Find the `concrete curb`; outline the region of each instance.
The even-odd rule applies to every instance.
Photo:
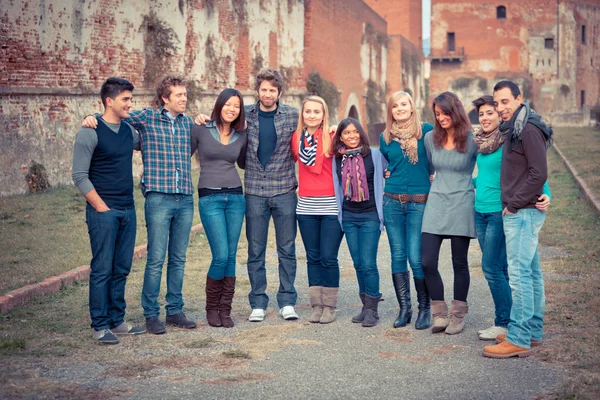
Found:
[[[593,207],[598,215],[600,215],[600,201],[589,187],[585,182],[579,175],[577,171],[570,163],[556,144],[555,142],[552,147],[553,147],[561,160],[567,169],[572,175],[574,179],[576,184],[584,195],[589,204]]]
[[[25,304],[37,297],[58,292],[63,288],[71,285],[76,281],[84,281],[90,278],[90,265],[84,265],[56,276],[51,277],[46,279],[41,282],[25,286],[7,293],[7,294],[0,296],[0,310],[1,314],[6,314],[15,308]],[[134,259],[140,258],[147,254],[147,244],[143,244],[135,247],[134,252]],[[202,229],[202,223],[192,226],[191,236]]]

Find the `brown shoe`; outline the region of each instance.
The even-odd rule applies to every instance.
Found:
[[[209,325],[213,327],[218,327],[222,326],[221,319],[219,315],[219,308],[220,302],[223,286],[223,279],[217,280],[211,278],[207,276],[206,283],[205,291],[206,295],[206,318]]]
[[[431,300],[431,311],[433,319],[432,333],[436,333],[441,332],[445,330],[449,323],[448,312],[448,308],[446,302],[443,300]]]
[[[309,288],[310,304],[312,308],[312,313],[309,318],[309,322],[314,323],[319,323],[323,312],[322,292],[323,286],[310,286]]]
[[[456,300],[452,300],[450,311],[450,315],[451,315],[449,323],[445,330],[445,334],[457,334],[461,332],[464,328],[465,324],[464,319],[468,311],[468,306],[467,302],[460,301]]]
[[[230,277],[225,276],[223,280],[223,285],[219,304],[218,313],[221,323],[224,328],[231,328],[235,325],[233,320],[231,316],[233,297],[234,299],[236,276]]]
[[[513,357],[526,357],[531,354],[531,350],[526,348],[519,347],[507,341],[503,341],[500,343],[495,345],[487,346],[483,347],[483,356],[492,358],[496,358],[503,359]]]
[[[532,347],[536,347],[544,345],[543,344],[543,342],[544,341],[531,339],[530,342],[530,346]],[[495,339],[497,343],[500,343],[505,341],[506,340],[507,334],[499,334]]]
[[[335,287],[322,287],[322,293],[323,311],[319,321],[322,324],[327,324],[333,322],[336,318],[336,311],[335,313],[338,298],[339,288]]]

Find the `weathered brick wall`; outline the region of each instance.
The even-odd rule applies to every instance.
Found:
[[[365,2],[388,22],[388,35],[401,35],[420,49],[422,48],[422,0],[366,0]]]

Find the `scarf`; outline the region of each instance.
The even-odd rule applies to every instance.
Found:
[[[390,133],[393,139],[399,143],[403,152],[404,156],[408,158],[410,163],[414,165],[418,162],[418,142],[415,136],[414,123],[412,119],[402,125],[394,121],[391,126]]]
[[[511,151],[515,149],[522,141],[523,135],[523,129],[528,122],[532,124],[542,131],[546,139],[546,147],[548,148],[552,145],[553,137],[552,139],[553,130],[542,120],[541,116],[534,111],[527,103],[523,103],[516,111],[511,120],[502,122],[499,128],[505,139],[510,135],[511,139]]]
[[[317,144],[318,140],[316,135],[310,135],[305,128],[300,138],[299,148],[298,155],[300,160],[304,165],[309,166],[314,166],[316,161],[317,148],[318,146]]]
[[[342,175],[342,186],[344,198],[353,202],[360,202],[369,200],[369,194],[368,185],[362,152],[363,148],[362,146],[355,149],[349,150],[342,146],[338,151],[338,153],[342,154],[341,169]]]
[[[490,154],[494,152],[501,147],[504,141],[504,136],[500,132],[499,125],[491,132],[487,133],[480,129],[474,134],[474,141],[477,146],[479,153],[484,154]]]

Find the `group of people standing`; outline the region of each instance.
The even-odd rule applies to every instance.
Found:
[[[536,240],[549,204],[549,189],[542,195],[547,173],[545,153],[553,132],[524,102],[516,84],[501,80],[494,89],[494,96],[484,96],[472,102],[479,112],[480,130],[473,133],[463,105],[455,94],[446,91],[433,100],[434,125],[422,122],[409,93],[394,92],[387,102],[386,125],[377,150],[358,120],[349,117],[330,128],[327,104],[318,95],[305,98],[299,110],[279,102],[285,84],[279,72],[268,68],[256,76],[257,103],[245,106],[241,92],[227,88],[218,96],[211,116],[199,115],[194,122],[185,115],[185,83],[177,77],[164,77],[157,90],[157,107],[130,112],[133,86],[122,78],[108,78],[101,91],[105,114],[87,117],[75,143],[73,179],[88,201],[86,214],[92,249],[90,297],[93,337],[101,343],[119,343],[115,335],[145,332],[124,322],[125,307],[124,290],[135,241],[135,217],[131,163],[132,150],[141,150],[144,167],[142,180],[148,236],[148,255],[142,297],[147,331],[156,334],[165,333],[157,302],[165,254],[168,247],[166,324],[192,329],[196,325],[184,315],[181,287],[193,212],[190,157],[197,152],[201,167],[198,185],[199,213],[213,256],[206,280],[206,319],[211,327],[234,327],[230,311],[235,289],[237,247],[245,216],[248,247],[250,322],[264,321],[268,304],[265,258],[269,224],[273,218],[278,259],[279,285],[277,300],[280,316],[286,320],[297,320],[296,263],[295,239],[298,227],[306,250],[312,323],[328,324],[335,320],[340,278],[338,252],[344,235],[355,267],[362,309],[351,321],[370,328],[379,321],[378,304],[382,300],[377,254],[380,236],[385,227],[390,245],[392,279],[400,310],[393,327],[405,327],[412,319],[409,263],[419,306],[414,328],[456,334],[464,330],[470,280],[467,255],[471,238],[478,238],[482,251],[482,267],[494,300],[496,316],[493,326],[478,333],[481,340],[497,340],[500,344],[485,347],[483,355],[502,358],[528,355],[530,346],[541,342],[544,293]],[[453,301],[448,309],[438,263],[442,240],[450,239],[454,277]],[[235,164],[244,169],[244,191]],[[477,163],[478,178],[471,178]]]

